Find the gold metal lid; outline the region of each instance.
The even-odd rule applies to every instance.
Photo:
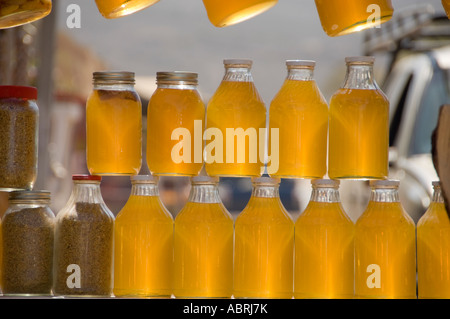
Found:
[[[25,190],[23,191],[13,191],[9,193],[9,201],[22,200],[50,200],[51,195],[51,191],[41,190]]]
[[[249,59],[224,59],[223,62],[226,68],[227,67],[233,67],[237,68],[241,67],[246,68],[251,68],[253,61]]]
[[[169,72],[157,72],[156,76],[156,80],[157,84],[178,84],[197,85],[198,83],[198,74],[193,72],[181,71],[171,71]]]
[[[122,71],[99,71],[93,73],[93,80],[94,84],[135,84],[135,74],[134,72]]]

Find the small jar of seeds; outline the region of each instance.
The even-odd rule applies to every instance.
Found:
[[[35,21],[40,19],[46,16],[51,12],[52,6],[52,0],[0,0],[0,29],[13,27],[21,25]]]
[[[31,190],[36,179],[37,171],[38,143],[38,123],[39,111],[36,103],[37,95],[37,89],[33,87],[23,86],[0,86],[0,191],[23,190]]]
[[[58,296],[85,297],[112,297],[112,268],[114,216],[103,201],[100,188],[101,177],[94,175],[73,175],[73,190],[67,203],[56,216],[55,230],[54,261],[54,280],[53,293]]]
[[[55,216],[49,207],[50,199],[50,192],[44,191],[14,191],[9,194],[9,205],[6,211],[1,224],[2,244],[2,260],[1,265],[2,269],[1,284],[4,295],[27,295],[34,296],[51,295],[52,283],[54,231],[54,224]]]

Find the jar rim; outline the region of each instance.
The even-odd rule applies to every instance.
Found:
[[[9,193],[9,201],[22,200],[50,200],[51,196],[51,192],[46,190],[22,190],[20,191],[13,191]]]
[[[0,98],[21,98],[33,100],[36,100],[38,92],[36,87],[28,86],[3,85],[0,85]]]
[[[102,179],[102,177],[98,175],[80,174],[75,174],[73,175],[72,176],[72,180],[77,181],[75,180],[88,181],[101,181]]]
[[[153,175],[131,175],[130,178],[131,182],[137,182],[158,183],[159,179],[159,176]]]
[[[126,71],[95,71],[97,72],[93,72],[93,80],[94,84],[135,84],[135,74],[134,72]]]
[[[181,83],[186,84],[197,85],[198,83],[198,73],[187,71],[160,71],[156,73],[156,80],[157,84],[162,83],[175,82],[175,84]]]
[[[317,63],[313,60],[305,60],[296,59],[292,60],[286,60],[286,66],[291,67],[312,67],[314,68],[316,64]]]
[[[311,182],[312,186],[315,187],[339,187],[340,183],[340,181],[335,179],[313,179]]]
[[[196,175],[198,176],[191,177],[191,183],[194,184],[200,184],[204,183],[209,184],[214,183],[214,184],[219,182],[220,178],[218,176],[200,175]]]
[[[252,184],[263,185],[273,185],[271,186],[279,185],[281,181],[281,179],[277,177],[272,177],[263,176],[259,177],[252,177],[251,180]]]
[[[399,186],[400,182],[401,181],[397,180],[386,179],[384,180],[372,180],[369,182],[371,188],[395,188]]]
[[[253,62],[251,59],[224,59],[223,62],[226,68],[227,67],[245,67],[249,68],[252,66]]]
[[[375,57],[373,56],[351,56],[345,58],[345,62],[348,64],[352,63],[361,64],[373,64],[375,61]]]

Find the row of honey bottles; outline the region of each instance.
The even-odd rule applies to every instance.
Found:
[[[374,57],[346,57],[347,69],[344,85],[332,96],[329,107],[314,79],[315,61],[295,60],[286,61],[288,74],[281,88],[270,104],[268,134],[266,134],[266,108],[255,86],[250,70],[252,60],[224,59],[225,74],[218,88],[208,103],[206,108],[197,90],[198,81],[196,72],[157,72],[157,87],[148,104],[147,121],[147,163],[152,175],[174,175],[197,176],[204,164],[208,176],[227,176],[260,177],[266,164],[270,176],[281,178],[323,178],[327,173],[330,179],[386,179],[388,174],[389,101],[378,86],[373,75]],[[141,167],[141,133],[142,128],[141,101],[134,89],[134,74],[130,72],[94,72],[94,89],[87,101],[87,165],[91,175],[136,175]]]
[[[74,175],[72,193],[66,205],[55,217],[48,207],[48,193],[36,191],[18,191],[10,193],[10,205],[1,223],[1,286],[4,295],[51,295],[60,296],[162,298],[416,298],[416,283],[419,298],[450,298],[450,221],[446,212],[439,183],[434,181],[434,196],[429,208],[417,224],[417,254],[414,222],[404,210],[398,198],[398,180],[372,181],[369,205],[354,224],[341,206],[339,195],[339,180],[313,179],[310,202],[295,222],[282,204],[278,191],[280,179],[260,176],[252,179],[253,190],[248,204],[235,221],[222,203],[218,188],[219,178],[202,175],[191,178],[191,188],[188,201],[174,219],[159,198],[158,177],[147,175],[131,176],[132,188],[128,201],[115,218],[103,201],[100,189],[101,177],[88,175]],[[418,278],[416,282],[416,259]]]

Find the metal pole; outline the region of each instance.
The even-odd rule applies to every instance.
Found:
[[[52,77],[54,61],[54,56],[56,32],[56,17],[58,9],[58,1],[53,1],[52,13],[40,21],[41,22],[38,33],[37,55],[38,59],[38,67],[37,83],[38,95],[39,117],[39,136],[38,159],[38,174],[37,179],[34,189],[47,189],[47,180],[50,173],[49,154],[48,150],[50,126],[50,115],[53,102],[53,77]]]

